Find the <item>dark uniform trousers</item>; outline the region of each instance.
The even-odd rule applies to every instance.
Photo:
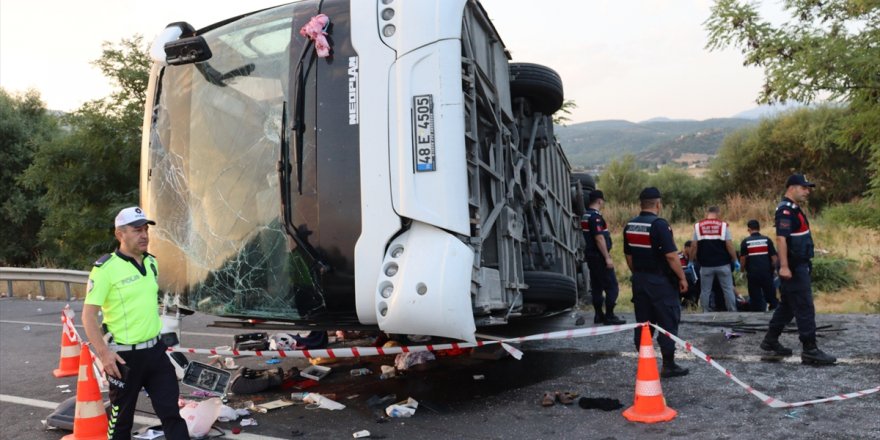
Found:
[[[803,263],[792,268],[792,278],[788,280],[781,280],[780,290],[781,294],[781,300],[772,317],[769,324],[769,330],[778,336],[791,320],[795,319],[799,334],[799,338],[802,343],[815,343],[816,338],[815,312],[810,281],[810,264]]]
[[[753,311],[758,311],[762,312],[766,310],[768,302],[772,310],[778,306],[773,280],[773,274],[768,272],[766,273],[753,273],[750,271],[747,276],[748,280],[748,287],[750,307]]]
[[[187,425],[181,416],[177,404],[179,397],[179,387],[174,369],[166,353],[167,346],[160,341],[151,348],[116,352],[125,360],[128,370],[123,379],[124,383],[122,389],[111,381],[109,393],[111,407],[108,437],[111,440],[127,440],[131,438],[135,409],[141,388],[146,390],[151,400],[157,416],[161,420],[165,438],[171,440],[189,439]]]
[[[594,257],[588,256],[587,262],[590,273],[590,278],[592,303],[597,310],[601,311],[603,303],[603,292],[605,292],[604,304],[606,313],[614,310],[619,293],[619,286],[614,268],[608,268],[604,259],[602,256]]]
[[[672,334],[677,335],[681,312],[678,288],[673,285],[668,277],[664,275],[641,272],[637,272],[632,275],[633,299],[636,321],[641,322],[649,321],[658,325]],[[661,348],[661,352],[667,356],[675,352],[675,343],[668,337],[661,334],[657,339]],[[641,332],[643,328],[639,326],[634,333],[634,340],[637,350],[639,349]],[[652,336],[655,328],[649,326]]]

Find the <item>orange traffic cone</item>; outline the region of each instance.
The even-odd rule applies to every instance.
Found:
[[[73,433],[62,438],[62,440],[106,440],[108,436],[108,420],[103,401],[92,367],[92,357],[87,344],[83,344],[80,357]]]
[[[651,334],[647,325],[641,328],[641,338],[639,354],[639,361],[636,382],[634,404],[623,412],[624,417],[631,421],[637,422],[650,423],[662,422],[672,420],[678,414],[675,410],[666,406],[665,398],[663,397]]]
[[[67,316],[67,308],[61,313],[62,325],[61,347],[59,367],[53,371],[53,375],[57,378],[71,376],[79,374],[80,343],[76,341],[77,337],[71,330],[73,326],[72,318]]]

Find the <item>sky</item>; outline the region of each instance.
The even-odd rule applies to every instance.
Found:
[[[705,49],[708,34],[703,27],[713,1],[709,0],[481,0],[515,62],[533,62],[555,68],[563,78],[565,98],[578,104],[570,117],[573,123],[597,120],[622,119],[637,122],[656,117],[701,120],[728,116],[756,107],[755,100],[762,84],[762,71],[742,66],[743,55],[736,49],[711,52]],[[102,41],[114,42],[140,34],[149,42],[170,22],[187,21],[197,29],[232,16],[279,4],[284,0],[137,0],[5,0],[0,3],[0,87],[13,94],[36,88],[49,109],[71,111],[88,101],[110,95],[112,86],[91,63],[100,57]]]

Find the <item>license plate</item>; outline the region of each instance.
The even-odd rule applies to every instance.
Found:
[[[413,97],[414,157],[414,167],[416,172],[436,171],[436,155],[435,148],[434,125],[433,99],[432,95],[419,95]]]

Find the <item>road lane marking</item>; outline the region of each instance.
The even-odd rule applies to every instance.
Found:
[[[0,402],[10,403],[34,407],[55,410],[60,403],[15,396],[4,394],[0,394]],[[262,439],[269,440],[284,440],[284,439],[272,437],[264,435],[259,435],[243,432],[234,436],[235,439],[248,440],[258,440]],[[161,421],[155,418],[135,415],[134,422],[139,425],[152,426],[161,425]]]

